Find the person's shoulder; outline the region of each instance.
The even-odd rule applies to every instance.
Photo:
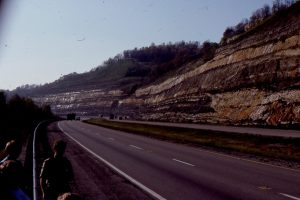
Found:
[[[48,175],[45,174],[48,174],[49,168],[51,168],[52,158],[50,157],[46,159],[45,159],[42,166],[41,170],[40,177],[41,178]]]
[[[70,162],[69,159],[63,156],[61,157],[55,157],[48,159],[50,160],[46,162],[52,162],[57,164],[61,164]]]
[[[43,161],[45,162],[49,162],[53,160],[53,158],[51,157],[48,158]]]
[[[3,164],[6,165],[10,165],[19,166],[17,167],[22,166],[22,162],[18,160],[9,160],[11,159],[4,161]]]
[[[53,162],[53,158],[52,157],[48,157],[50,158],[45,159],[43,163],[45,165],[49,164],[49,163]]]

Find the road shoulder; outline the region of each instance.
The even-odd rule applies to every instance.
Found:
[[[55,140],[60,139],[65,140],[68,144],[65,156],[71,161],[74,171],[75,180],[72,187],[74,192],[81,194],[85,199],[90,200],[100,200],[111,199],[115,200],[122,199],[133,199],[131,200],[140,199],[151,199],[148,195],[141,191],[125,179],[117,174],[107,166],[80,147],[76,144],[70,139],[61,132],[57,126],[57,123],[53,123],[48,126],[48,140],[51,145]]]

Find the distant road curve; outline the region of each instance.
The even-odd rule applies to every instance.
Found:
[[[112,120],[115,121],[132,123],[145,124],[156,125],[165,126],[176,127],[189,128],[207,130],[219,131],[226,132],[237,133],[254,134],[268,136],[288,137],[295,138],[300,138],[300,131],[298,130],[294,130],[274,129],[262,128],[242,127],[229,126],[213,125],[198,124],[178,123],[159,122],[143,121],[122,120]]]

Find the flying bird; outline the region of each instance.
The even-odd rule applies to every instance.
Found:
[[[76,40],[80,42],[85,40],[85,38],[80,39]]]

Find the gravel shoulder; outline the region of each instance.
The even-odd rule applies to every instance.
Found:
[[[71,139],[64,135],[59,129],[56,122],[50,124],[47,128],[47,135],[49,144],[52,145],[55,140],[61,139],[67,142],[67,149],[65,155],[70,161],[73,167],[74,173],[75,178],[72,187],[73,192],[79,193],[84,199],[89,200],[117,200],[122,199],[129,200],[142,199],[146,200],[151,199],[148,195],[133,185],[128,181],[124,178],[119,175],[112,170],[103,163],[74,143]]]

